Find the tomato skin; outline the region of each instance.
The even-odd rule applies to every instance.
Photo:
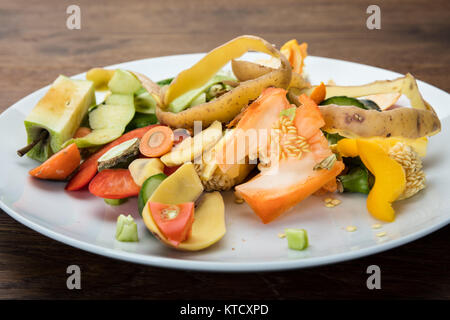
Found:
[[[190,202],[176,205],[171,205],[155,202],[149,202],[148,204],[152,216],[156,224],[162,233],[174,246],[178,246],[183,241],[189,237],[194,219],[194,202]],[[163,210],[165,209],[176,208],[179,210],[178,215],[172,219],[167,219],[163,218]]]
[[[177,166],[170,166],[172,167],[165,166],[163,171],[165,175],[169,176],[175,172],[180,166],[181,168],[181,165]]]
[[[96,196],[103,198],[112,199],[120,199],[139,195],[140,188],[134,181],[129,170],[127,169],[105,169],[98,173],[92,180],[89,184],[89,191]]]

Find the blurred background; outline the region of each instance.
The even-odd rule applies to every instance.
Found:
[[[0,2],[0,92],[2,106],[6,107],[25,95],[51,82],[61,73],[71,75],[86,71],[91,67],[108,65],[142,58],[185,53],[206,52],[238,35],[245,34],[258,35],[279,46],[292,38],[309,43],[309,54],[353,61],[385,68],[402,73],[410,72],[419,79],[449,90],[450,57],[448,53],[450,48],[450,2],[446,0],[405,0],[377,1],[381,11],[381,30],[369,30],[366,26],[367,8],[374,1],[358,0],[345,1],[335,0],[271,0],[229,0],[225,1],[197,0],[153,0],[149,1],[127,0],[90,1],[86,0],[16,0]],[[66,26],[66,8],[73,3],[81,8],[81,30],[69,30]]]
[[[90,1],[86,0],[2,0],[0,4],[0,113],[21,98],[50,83],[60,74],[72,75],[86,71],[91,68],[144,58],[187,53],[205,52],[241,34],[258,35],[279,46],[293,38],[309,44],[309,55],[329,57],[371,65],[403,73],[410,72],[419,79],[449,92],[450,56],[450,0],[345,1],[331,0],[244,0],[211,1],[203,0],[153,0],[149,1],[127,0]],[[298,271],[258,274],[218,274],[174,271],[129,264],[89,254],[56,242],[24,227],[5,214],[0,214],[0,298],[162,298],[166,299],[195,298],[267,298],[271,299],[322,298],[450,298],[448,263],[449,226],[421,240],[375,256],[330,266]],[[75,261],[83,270],[83,289],[80,293],[67,290],[65,268]],[[367,290],[365,268],[372,263],[383,265],[383,290],[376,292]],[[366,26],[367,6],[377,4],[381,10],[381,30],[369,30]],[[67,7],[74,4],[81,8],[81,30],[70,30],[66,27]]]

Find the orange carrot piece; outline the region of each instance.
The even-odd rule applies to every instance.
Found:
[[[139,149],[142,154],[148,157],[159,157],[167,153],[172,149],[174,142],[174,136],[173,132],[169,127],[163,126],[159,126],[151,129],[144,135],[140,143]]]
[[[48,180],[64,180],[79,166],[81,159],[80,153],[78,147],[73,143],[55,154],[39,166],[29,171],[30,175],[36,178]]]
[[[86,127],[79,127],[75,133],[73,137],[74,138],[81,138],[89,134],[92,130],[90,128]]]
[[[320,84],[320,85],[315,88],[311,94],[310,97],[316,104],[319,104],[325,99],[326,95],[326,87],[322,81]]]

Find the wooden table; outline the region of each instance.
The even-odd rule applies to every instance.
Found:
[[[381,8],[381,30],[367,30],[366,25],[366,8],[372,1],[282,1],[266,0],[190,1],[157,0],[149,1],[74,1],[81,6],[82,30],[67,30],[66,25],[66,8],[73,1],[33,1],[17,0],[0,2],[0,112],[24,96],[50,83],[60,74],[73,75],[93,67],[156,56],[207,51],[240,34],[255,34],[279,45],[292,38],[309,42],[309,54],[353,61],[388,69],[402,73],[410,72],[420,79],[449,92],[450,54],[450,23],[448,17],[450,2],[446,0],[424,1],[413,0],[377,1]],[[449,226],[418,241],[384,253],[353,261],[311,269],[271,273],[223,274],[175,271],[131,264],[97,256],[56,242],[21,225],[2,212],[0,216],[0,298],[144,298],[148,299],[227,298],[267,299],[330,298],[423,298],[450,299],[450,288],[448,244],[450,239]],[[66,290],[66,266],[77,263],[82,269],[82,291]],[[372,264],[380,265],[382,272],[382,290],[367,290],[366,285],[366,267]]]

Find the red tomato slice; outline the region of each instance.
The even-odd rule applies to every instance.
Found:
[[[103,198],[112,199],[121,199],[129,197],[136,196],[139,194],[140,188],[134,181],[129,170],[127,169],[105,169],[98,173],[90,183],[89,186],[89,191],[96,196]]]
[[[164,236],[176,246],[177,246],[183,241],[187,239],[190,233],[194,219],[194,203],[190,202],[177,205],[171,205],[154,202],[149,202],[149,208],[152,216],[156,224]]]

